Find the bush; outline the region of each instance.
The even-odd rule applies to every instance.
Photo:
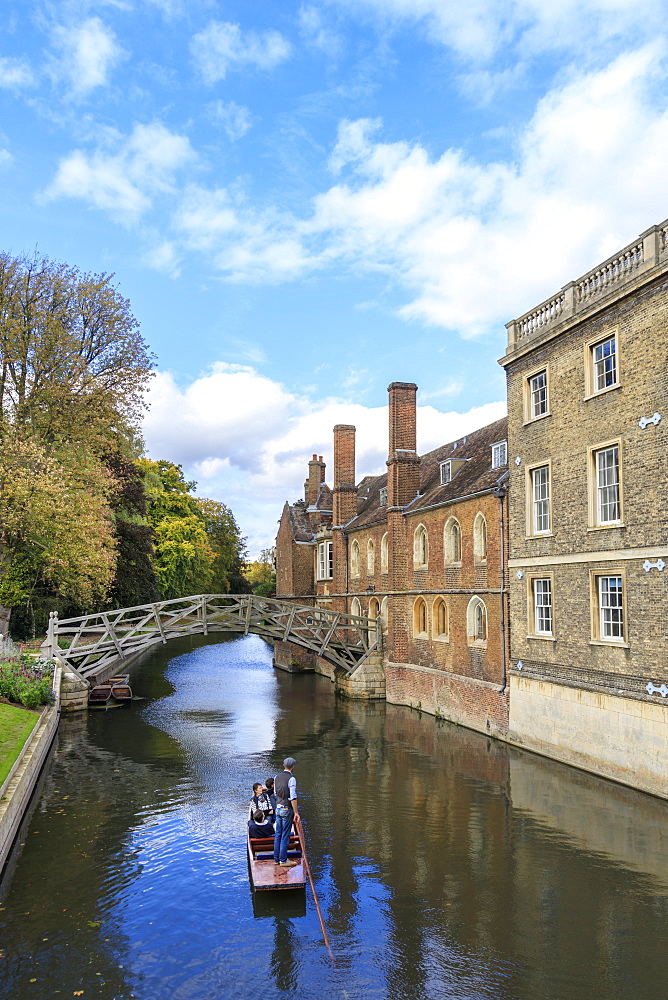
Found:
[[[27,708],[34,709],[43,704],[49,704],[53,701],[52,684],[53,665],[46,661],[36,661],[33,657],[23,656],[16,662],[0,662],[0,696],[13,703],[22,705]]]

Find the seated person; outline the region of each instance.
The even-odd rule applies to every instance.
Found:
[[[249,805],[249,819],[253,819],[253,815],[256,810],[262,810],[265,818],[269,818],[272,813],[272,808],[270,800],[262,784],[258,782],[253,784],[253,793]]]
[[[276,803],[276,798],[274,792],[274,778],[270,777],[266,779],[265,784],[266,794],[270,801],[272,811],[271,815],[272,821],[275,815]]]
[[[265,819],[262,809],[257,809],[254,813],[252,818],[248,823],[249,834],[251,838],[266,838],[274,836],[274,827],[270,820]]]

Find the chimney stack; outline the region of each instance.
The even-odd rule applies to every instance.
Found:
[[[333,493],[333,525],[338,526],[345,524],[357,514],[357,495],[355,479],[355,426],[339,424],[334,427],[334,470]]]
[[[304,485],[305,491],[305,500],[308,508],[316,505],[320,486],[325,480],[325,464],[322,457],[314,454],[308,464],[308,478]]]
[[[416,451],[416,399],[417,385],[413,383],[394,382],[388,387],[389,399],[389,451],[387,463],[388,467],[388,507],[404,507],[416,497],[419,491],[420,477],[420,460]]]

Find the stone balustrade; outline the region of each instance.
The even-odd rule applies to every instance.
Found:
[[[668,220],[652,227],[626,247],[581,277],[567,284],[556,294],[522,316],[506,324],[508,332],[508,354],[521,347],[523,342],[541,334],[548,328],[587,311],[613,297],[638,276],[657,266],[668,264]]]

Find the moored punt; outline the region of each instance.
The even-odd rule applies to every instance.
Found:
[[[102,706],[107,704],[111,697],[111,685],[107,683],[103,684],[97,684],[90,689],[88,696],[88,704]]]
[[[295,889],[304,889],[306,884],[306,876],[303,856],[298,836],[293,828],[288,847],[288,859],[297,862],[294,867],[281,867],[275,864],[273,855],[274,845],[274,837],[258,839],[252,838],[248,834],[248,856],[251,884],[254,891]]]
[[[118,701],[131,701],[133,696],[131,688],[129,684],[129,674],[124,676],[114,677],[110,678],[108,683],[110,684],[112,697]]]

